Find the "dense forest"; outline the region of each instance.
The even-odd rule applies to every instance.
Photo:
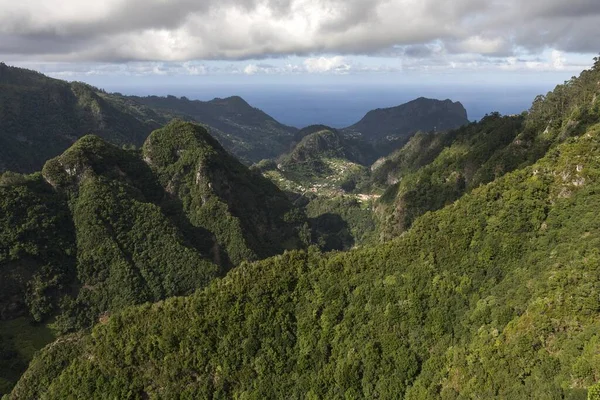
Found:
[[[0,176],[0,278],[0,371],[0,387],[9,399],[117,398],[362,399],[464,399],[471,398],[600,399],[600,156],[600,58],[593,67],[534,100],[530,109],[519,116],[493,114],[454,130],[416,132],[404,146],[369,166],[361,159],[363,148],[356,139],[324,126],[311,127],[294,135],[295,146],[276,160],[265,160],[248,169],[229,154],[202,126],[178,120],[152,132],[140,150],[119,148],[95,136],[86,136],[31,176],[7,173]]]
[[[42,172],[26,176],[8,172],[0,176],[0,238],[3,246],[0,255],[0,337],[2,344],[0,363],[5,362],[6,368],[0,370],[0,382],[6,388],[32,355],[30,351],[18,353],[20,349],[40,345],[20,342],[18,335],[24,327],[34,335],[49,326],[57,334],[80,330],[127,306],[191,293],[240,263],[279,254],[282,250],[304,248],[310,235],[306,218],[273,183],[249,170],[226,152],[203,127],[187,122],[175,121],[151,134],[141,151],[119,149],[96,136],[89,135],[80,139],[64,154],[46,163]],[[299,237],[307,230],[304,241]]]
[[[90,335],[66,337],[38,355],[11,395],[15,398],[35,398],[42,393],[49,398],[92,398],[99,395],[120,398],[399,398],[468,398],[475,396],[513,398],[543,398],[551,392],[558,398],[583,398],[600,373],[598,332],[600,301],[597,297],[600,233],[598,218],[600,166],[596,155],[600,148],[600,125],[555,148],[536,164],[507,175],[468,194],[448,208],[419,217],[405,235],[386,244],[342,253],[292,252],[257,263],[243,264],[195,295],[129,309],[96,326]]]

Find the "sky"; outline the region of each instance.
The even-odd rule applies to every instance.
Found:
[[[0,60],[6,63],[38,70],[55,77],[71,80],[81,80],[114,90],[137,85],[176,86],[211,84],[374,84],[435,84],[449,81],[467,85],[511,85],[560,83],[590,66],[600,50],[600,0],[205,0],[0,0]]]

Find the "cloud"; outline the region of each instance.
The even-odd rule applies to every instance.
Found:
[[[345,73],[349,71],[351,67],[346,61],[344,57],[340,56],[334,56],[329,58],[327,57],[311,58],[307,58],[304,62],[304,66],[307,72],[312,73],[323,73],[328,72]]]
[[[318,60],[306,68],[322,68],[328,65],[318,57],[327,54],[393,54],[404,51],[408,57],[432,57],[440,55],[435,46],[450,54],[472,54],[488,56],[510,56],[519,53],[540,53],[549,47],[564,52],[598,52],[597,39],[600,35],[600,1],[596,0],[496,0],[455,0],[449,3],[433,0],[107,0],[92,2],[76,0],[0,0],[0,58],[16,60],[98,62],[221,60],[255,59],[301,55]]]
[[[554,50],[552,53],[552,65],[555,69],[560,70],[564,69],[566,59],[560,51]]]
[[[510,47],[505,39],[501,37],[486,38],[479,35],[476,35],[454,43],[450,43],[447,47],[452,53],[466,53],[488,55],[502,55],[511,53]]]
[[[249,64],[244,68],[243,72],[248,75],[253,75],[260,71],[256,64]]]

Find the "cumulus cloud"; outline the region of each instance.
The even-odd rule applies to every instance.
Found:
[[[304,61],[304,65],[308,73],[320,73],[331,72],[344,73],[349,71],[351,67],[346,61],[344,57],[340,56],[335,56],[331,57],[308,58]]]
[[[538,53],[550,47],[563,52],[598,52],[597,39],[600,35],[600,0],[497,0],[456,0],[449,2],[433,0],[107,0],[92,2],[76,0],[0,0],[0,58],[11,59],[82,62],[166,61],[255,59],[286,56],[292,54],[310,56],[312,61],[304,67],[319,70],[329,67],[328,61],[317,56],[324,54],[391,54],[405,52],[407,56],[436,56],[436,46],[449,53],[512,56],[517,51]],[[343,65],[336,65],[327,71],[343,69]]]
[[[566,59],[560,51],[554,50],[552,53],[552,65],[555,69],[560,70],[564,69]]]
[[[249,64],[244,68],[243,72],[248,75],[253,75],[260,71],[256,64]]]

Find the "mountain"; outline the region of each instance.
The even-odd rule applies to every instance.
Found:
[[[284,190],[301,196],[311,223],[313,240],[319,242],[322,250],[344,249],[373,240],[377,235],[377,229],[387,235],[391,225],[398,225],[395,221],[397,217],[388,218],[387,214],[394,214],[384,201],[393,195],[388,195],[382,203],[376,201],[395,178],[385,176],[399,169],[395,164],[399,162],[413,170],[430,162],[443,148],[442,143],[449,144],[455,137],[454,129],[468,124],[465,108],[459,103],[420,98],[396,107],[371,111],[358,123],[348,128],[338,130],[322,125],[309,126],[295,133],[291,150],[278,157],[277,161],[265,160],[253,166]],[[433,148],[423,153],[407,149],[423,146],[414,144],[426,137],[445,137],[443,141],[431,139]],[[367,168],[380,157],[387,156],[415,136],[413,143],[375,164],[372,173]],[[416,158],[421,158],[421,163],[414,163],[400,154],[413,153]],[[377,205],[380,229],[376,228],[375,219],[372,210]],[[440,205],[430,205],[428,209],[438,209]],[[406,221],[400,228],[410,225],[410,221]],[[440,199],[442,206],[446,199]],[[493,141],[489,144],[493,146],[497,143]]]
[[[345,252],[293,251],[252,263],[244,263],[191,295],[125,309],[107,316],[88,333],[80,332],[61,337],[37,355],[8,398],[207,398],[404,398],[409,399],[524,398],[595,399],[600,391],[600,326],[598,289],[600,285],[600,220],[596,217],[600,203],[600,60],[594,67],[535,101],[530,111],[520,116],[490,115],[479,122],[445,134],[419,134],[403,149],[389,157],[386,176],[400,181],[381,199],[418,198],[427,203],[413,215],[411,222],[382,242]],[[167,146],[168,157],[186,157]],[[403,181],[411,182],[411,191],[403,192]],[[57,212],[52,223],[59,224],[62,213]]]
[[[124,107],[120,101],[100,90],[79,82],[70,83],[50,78],[33,71],[8,66],[0,62],[0,171],[31,172],[41,169],[45,161],[56,156],[68,148],[78,138],[92,132],[118,145],[129,144],[140,145],[151,131],[159,127],[164,120],[151,110],[144,108]]]
[[[417,217],[428,211],[436,210],[450,204],[466,193],[511,171],[533,164],[555,147],[572,137],[579,136],[597,122],[600,114],[600,105],[597,101],[598,93],[599,68],[595,66],[543,96],[537,96],[528,112],[517,116],[501,116],[497,113],[492,113],[481,120],[445,134],[417,135],[405,148],[374,165],[372,176],[381,184],[384,179],[393,186],[383,185],[385,192],[376,206],[376,213],[379,224],[378,230],[383,240],[403,233]],[[429,162],[420,168],[413,168],[424,162]]]
[[[437,210],[453,202],[467,192],[508,172],[514,168],[504,168],[497,163],[497,155],[514,141],[523,127],[523,116],[503,116],[492,114],[475,123],[444,133],[416,134],[403,148],[373,165],[370,180],[374,188],[384,188],[384,192],[376,207],[380,223],[379,231],[382,237],[398,235],[405,231],[417,217],[428,211]]]
[[[357,123],[344,129],[349,133],[361,135],[364,139],[371,142],[394,141],[405,142],[418,131],[447,131],[469,123],[466,110],[460,102],[445,101],[424,98],[422,97],[392,108],[377,109],[370,111]]]
[[[326,192],[330,194],[344,191],[345,184],[356,175],[361,176],[366,170],[365,166],[374,155],[372,146],[358,139],[347,137],[336,129],[320,125],[305,128],[298,132],[295,138],[298,142],[294,146],[290,152],[282,154],[277,160],[263,160],[252,167],[277,184],[280,188],[289,192],[302,194],[307,193]]]
[[[298,214],[285,195],[272,183],[259,174],[253,173],[225,150],[203,127],[182,121],[174,121],[165,127],[152,133],[143,147],[143,158],[151,167],[167,192],[179,201],[192,224],[201,226],[215,233],[219,243],[226,248],[230,258],[236,266],[243,260],[252,260],[269,256],[303,246],[296,234],[297,223],[303,222],[302,215]]]
[[[318,125],[305,128],[298,133],[295,138],[302,137],[299,141],[289,153],[284,155],[280,158],[282,164],[289,165],[305,162],[325,157],[330,158],[343,158],[355,163],[364,165],[369,164],[371,159],[374,155],[374,151],[370,145],[360,140],[347,137],[342,133],[335,129],[325,126]]]
[[[240,267],[191,296],[128,309],[95,326],[91,335],[74,334],[56,342],[37,355],[9,398],[92,398],[96,396],[144,398],[396,398],[419,399],[444,398],[586,398],[587,388],[598,381],[600,362],[598,276],[600,236],[600,221],[595,217],[600,201],[600,113],[595,122],[578,135],[564,140],[532,165],[518,169],[477,188],[445,208],[418,217],[404,235],[389,242],[344,253],[293,252]]]
[[[383,183],[381,176],[398,168],[394,167],[397,158],[404,156],[392,155],[376,164],[372,174],[367,168],[381,156],[387,156],[391,151],[418,136],[408,148],[415,147],[414,142],[424,137],[446,137],[445,143],[450,143],[454,137],[453,129],[469,123],[464,108],[460,103],[420,98],[397,107],[371,111],[358,123],[348,128],[338,130],[322,125],[313,125],[296,132],[292,149],[278,158],[277,162],[266,160],[254,166],[283,190],[303,196],[308,202],[306,206],[307,215],[311,218],[313,239],[320,241],[322,250],[345,249],[374,239],[376,229],[372,211],[374,202],[389,185],[387,177]],[[415,164],[407,160],[403,163],[415,169],[427,163]],[[380,219],[390,209],[378,206]],[[434,148],[427,161],[438,154]],[[388,230],[384,223],[380,223],[382,232]],[[427,158],[420,152],[413,152],[419,157]],[[401,155],[409,150],[399,150]],[[433,146],[441,151],[442,146]],[[376,168],[384,163],[384,168]]]
[[[0,171],[9,170],[24,173],[30,173],[41,169],[46,161],[62,153],[80,137],[92,133],[114,144],[141,146],[150,133],[175,118],[200,122],[208,126],[210,131],[228,151],[249,163],[276,156],[288,150],[296,129],[282,125],[263,112],[251,106],[239,97],[217,99],[207,102],[191,101],[184,98],[166,97],[128,97],[117,93],[113,94],[80,82],[67,82],[47,77],[37,72],[8,66],[0,62]]]
[[[209,101],[190,100],[184,97],[124,96],[118,93],[109,94],[102,90],[80,82],[67,82],[47,77],[37,72],[8,66],[0,62],[0,171],[10,170],[23,173],[30,173],[41,169],[46,161],[62,153],[80,137],[93,133],[114,144],[141,146],[149,133],[175,118],[203,123],[223,147],[249,165],[265,159],[274,159],[289,151],[314,127],[301,131],[282,124],[237,96]],[[461,104],[421,98],[397,107],[371,111],[358,123],[341,131],[347,140],[360,140],[351,146],[358,146],[363,153],[352,152],[366,165],[378,157],[386,155],[418,131],[447,130],[467,123],[466,112]],[[390,140],[396,143],[391,147]]]
[[[35,356],[7,398],[391,398],[420,399],[515,398],[597,399],[600,392],[600,297],[600,220],[596,217],[600,201],[600,59],[593,67],[534,101],[529,111],[517,116],[492,115],[452,131],[417,133],[404,147],[376,163],[352,192],[305,203],[308,219],[292,205],[265,207],[277,210],[278,229],[310,241],[316,222],[335,229],[318,246],[350,248],[344,218],[360,218],[349,204],[360,195],[384,194],[364,209],[377,218],[376,239],[346,252],[321,253],[315,246],[233,266],[225,261],[256,247],[244,237],[248,215],[264,216],[249,223],[270,224],[260,209],[243,213],[233,199],[262,194],[235,191],[238,183],[257,180],[251,187],[274,188],[258,176],[280,169],[275,161],[263,161],[249,171],[236,162],[199,126],[179,121],[153,133],[140,151],[122,150],[94,137],[84,137],[69,151],[46,165],[42,173],[26,176],[8,173],[0,176],[2,238],[11,244],[0,250],[3,279],[12,279],[3,299],[22,302],[33,317],[49,318],[61,310],[52,326],[71,326]],[[0,322],[0,386],[9,388],[32,357],[41,337],[51,340],[41,326],[24,326],[11,304],[0,309],[13,320]],[[332,130],[315,127],[297,135],[300,151],[290,160],[299,162],[348,156],[343,139]],[[91,318],[99,322],[89,331],[70,324],[85,309],[68,307],[109,304],[113,308]],[[185,295],[139,305],[136,296],[159,294],[193,282],[196,273],[204,278],[195,291],[183,290]],[[187,256],[200,259],[201,271],[188,267]],[[63,299],[51,297],[56,293],[75,293]],[[94,278],[91,286],[80,277]],[[172,228],[153,229],[156,223]],[[221,235],[220,227],[234,235]]]
[[[175,121],[149,135],[141,151],[124,150],[92,135],[83,136],[63,154],[47,162],[41,173],[22,175],[9,172],[0,175],[0,348],[0,390],[12,385],[33,354],[28,349],[46,345],[18,337],[21,332],[29,332],[35,337],[46,331],[49,323],[54,332],[60,334],[85,328],[128,306],[161,300],[171,296],[188,295],[242,262],[260,259],[305,246],[300,237],[306,218],[273,183],[249,170],[232,156],[200,125],[181,121]]]
[[[257,162],[263,159],[274,158],[287,151],[297,129],[283,125],[262,111],[251,106],[241,98],[237,96],[222,99],[218,98],[208,101],[190,100],[184,97],[178,98],[171,96],[164,97],[150,96],[146,97],[128,96],[129,99],[162,113],[182,118],[189,118],[202,123],[210,127],[211,133],[221,144],[237,157],[249,163]]]

